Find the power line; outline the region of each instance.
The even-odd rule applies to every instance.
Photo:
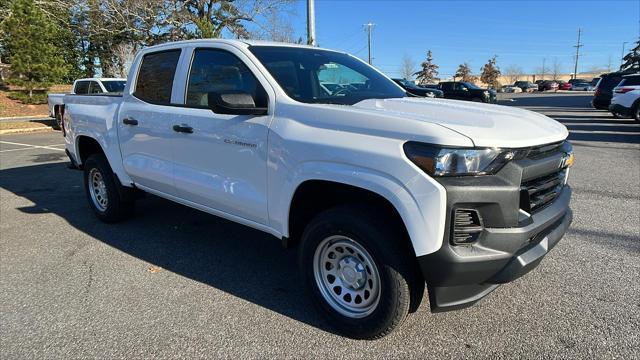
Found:
[[[574,70],[574,74],[573,78],[576,79],[577,77],[577,72],[579,57],[580,56],[579,49],[584,45],[580,43],[581,33],[581,28],[579,28],[578,31],[578,36],[576,45],[574,47],[576,48],[575,63]]]

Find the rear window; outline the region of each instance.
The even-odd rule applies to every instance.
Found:
[[[605,91],[609,91],[619,84],[622,79],[622,75],[613,75],[615,76],[610,76],[602,77],[602,78],[598,85],[598,88]]]
[[[638,76],[630,76],[624,77],[618,86],[622,86],[624,85],[629,86],[640,85],[640,75],[636,75]]]
[[[75,94],[86,94],[88,93],[89,83],[88,81],[80,81],[76,83],[74,91]]]
[[[146,54],[143,58],[137,79],[134,94],[137,98],[150,103],[159,104],[170,104],[171,100],[173,82],[181,50],[173,50]]]
[[[124,81],[114,80],[110,80],[104,81],[103,79],[102,83],[108,93],[120,93],[124,91],[124,86],[125,88],[126,82]]]

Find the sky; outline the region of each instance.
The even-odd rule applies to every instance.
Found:
[[[400,77],[402,57],[409,55],[417,65],[425,59],[428,48],[433,51],[434,62],[440,66],[440,77],[451,76],[462,62],[469,63],[473,71],[478,72],[491,56],[497,55],[497,62],[503,71],[511,65],[519,66],[526,73],[538,72],[545,58],[547,68],[555,61],[559,62],[562,73],[573,73],[578,28],[582,29],[580,54],[578,72],[585,72],[595,68],[607,68],[610,62],[614,70],[620,65],[623,41],[628,49],[640,36],[640,0],[616,1],[554,1],[550,0],[532,1],[505,0],[499,1],[433,1],[421,0],[405,1],[383,0],[316,0],[316,38],[320,47],[346,51],[367,60],[367,37],[363,24],[370,22],[375,23],[372,38],[373,65],[391,77]],[[306,0],[298,0],[290,18],[296,35],[306,39]]]

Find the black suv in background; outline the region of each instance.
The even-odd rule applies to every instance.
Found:
[[[395,82],[409,93],[409,94],[421,97],[439,98],[443,98],[444,96],[443,92],[437,89],[428,87],[422,87],[414,84],[414,83],[404,79],[395,79],[394,77],[393,81]]]
[[[613,88],[617,86],[625,75],[635,73],[632,71],[626,71],[622,72],[614,72],[602,75],[596,86],[596,89],[591,103],[593,108],[603,110],[609,110],[610,105],[613,92]]]
[[[496,91],[491,89],[482,89],[471,83],[467,82],[440,82],[437,88],[444,93],[444,97],[448,99],[475,101],[487,103],[496,103],[497,101]]]

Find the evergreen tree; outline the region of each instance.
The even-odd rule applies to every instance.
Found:
[[[440,79],[436,76],[438,75],[438,70],[439,66],[433,63],[432,51],[428,49],[427,56],[425,61],[421,63],[421,70],[415,73],[417,80],[419,84],[429,84],[437,82]]]
[[[501,74],[500,68],[496,65],[496,56],[495,56],[488,60],[487,64],[485,64],[481,70],[480,80],[491,88],[496,89],[500,87],[498,80]]]
[[[476,78],[476,77],[472,75],[470,67],[467,63],[462,63],[464,64],[460,64],[454,76],[454,78],[459,79],[459,81],[468,82],[475,82]]]
[[[625,55],[623,59],[624,62],[620,68],[620,70],[636,70],[636,71],[640,70],[640,41],[637,41],[635,47],[630,50],[629,54]]]
[[[21,86],[28,90],[30,100],[33,95],[33,90],[37,88],[47,88],[64,77],[68,70],[63,59],[54,43],[58,34],[56,27],[48,21],[42,11],[34,5],[33,0],[13,0],[11,8],[11,15],[3,21],[2,28],[4,33],[2,47],[8,50],[12,76],[9,80],[10,84]]]

